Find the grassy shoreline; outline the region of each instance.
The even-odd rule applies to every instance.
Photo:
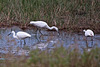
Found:
[[[81,27],[82,28],[86,28],[85,29],[89,28],[95,30],[96,30],[100,29],[100,1],[98,0],[82,0],[84,1],[80,0],[59,0],[61,1],[57,0],[26,0],[28,1],[24,0],[0,0],[0,26],[2,26],[2,24],[9,26],[13,25],[13,23],[16,23],[20,25],[24,26],[30,22],[30,21],[35,20],[42,20],[47,22],[50,26],[54,25],[58,27],[60,29],[72,30],[76,29],[76,31],[79,31]],[[100,33],[100,31],[95,31],[98,33]]]
[[[63,28],[56,25],[59,29],[59,31],[62,30],[68,32],[72,32],[76,33],[74,32],[79,33],[81,32],[85,29],[89,29],[93,30],[95,34],[100,34],[100,23],[95,23],[97,24],[93,24],[83,25],[77,25],[79,24],[73,25],[67,25],[67,26]],[[0,28],[5,28],[15,26],[17,26],[23,30],[27,29],[31,29],[36,28],[32,25],[29,25],[29,23],[23,23],[25,24],[13,22],[9,24],[7,23],[0,23]],[[52,26],[51,24],[50,26]]]

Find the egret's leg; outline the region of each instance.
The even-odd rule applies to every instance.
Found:
[[[39,32],[43,35],[40,29],[39,28]]]
[[[36,31],[36,37],[38,41],[38,27]]]
[[[91,37],[91,41],[93,41],[93,37]]]
[[[22,48],[22,41],[20,39],[20,45]]]
[[[37,33],[36,37],[38,41],[40,41],[38,33],[39,31],[38,27],[37,29]]]
[[[36,36],[38,36],[38,29],[36,32]]]
[[[60,37],[60,32],[56,32],[59,34],[56,36]]]
[[[24,40],[24,46],[26,43],[24,38]]]
[[[38,30],[39,30],[37,27],[36,34],[38,34]]]
[[[29,38],[30,45],[31,44],[30,40],[31,42],[31,38]]]
[[[24,47],[26,43],[24,39],[23,38],[24,44],[21,43],[23,49],[23,47]]]
[[[20,43],[20,40],[18,40],[18,43]]]
[[[37,35],[36,37],[39,42],[40,42],[40,37]]]
[[[41,29],[37,28],[36,33],[37,31],[37,35],[39,30],[39,34],[40,33],[43,35],[41,31]]]
[[[86,38],[86,46],[88,49],[88,44],[87,37]]]
[[[91,37],[91,47],[93,47],[93,37]]]

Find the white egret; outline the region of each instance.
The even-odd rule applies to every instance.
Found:
[[[50,27],[49,27],[47,23],[43,21],[30,21],[30,25],[31,24],[41,29],[41,28],[45,28],[51,30],[56,30],[58,33],[58,28],[54,26]],[[40,33],[42,34],[41,31]],[[40,31],[40,30],[39,29],[39,31]]]
[[[8,34],[9,36],[12,32],[14,38],[19,39],[19,40],[24,39],[30,37],[31,37],[31,35],[25,32],[21,31],[20,31],[15,34],[15,31],[13,31],[9,34]],[[25,40],[24,43],[25,45]]]
[[[85,36],[92,36],[93,37],[94,36],[94,32],[92,30],[88,29],[87,30],[83,30],[84,33],[85,31]]]
[[[93,44],[93,40],[94,32],[92,30],[88,29],[87,30],[83,30],[84,33],[85,31],[86,41],[87,44],[87,37],[91,37],[92,44],[91,42],[92,46]]]

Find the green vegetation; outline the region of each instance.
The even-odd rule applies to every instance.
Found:
[[[25,24],[30,22],[32,20],[42,20],[46,21],[49,25],[55,25],[59,27],[60,28],[65,28],[72,29],[70,28],[76,29],[73,27],[77,27],[77,26],[81,28],[81,26],[88,25],[86,28],[89,28],[90,25],[94,30],[95,26],[94,24],[95,24],[99,25],[98,24],[100,21],[100,0],[0,0],[0,22],[3,23],[1,22],[10,23],[8,24],[16,22],[18,23],[22,23]]]
[[[19,58],[15,59],[12,57],[10,57],[10,60],[8,60],[0,61],[0,67],[100,67],[100,48],[97,48],[93,49],[89,52],[85,50],[85,52],[84,50],[82,54],[78,49],[76,49],[74,48],[73,50],[69,48],[70,49],[66,49],[62,47],[57,48],[53,49],[49,54],[47,50],[45,51],[40,52],[39,50],[35,50],[30,53],[30,58],[27,58],[23,56],[21,57],[17,57]]]
[[[93,32],[100,32],[100,0],[0,0],[0,24],[4,23],[9,25],[13,23],[18,23],[23,25],[28,23],[32,20],[43,20],[47,22],[50,26],[53,25],[55,25],[60,28],[67,28],[67,30],[74,29],[74,31],[76,30],[80,31],[78,30],[85,28],[97,29]],[[49,54],[47,50],[45,51],[40,52],[39,50],[35,50],[31,52],[28,58],[24,56],[20,56],[16,57],[14,54],[14,56],[11,54],[12,55],[8,55],[5,57],[9,59],[1,60],[0,61],[0,67],[100,67],[100,48],[97,48],[93,49],[89,52],[88,53],[85,49],[82,54],[79,49],[74,49],[73,47],[73,50],[69,48],[70,49],[66,49],[62,47],[61,47],[53,49]]]

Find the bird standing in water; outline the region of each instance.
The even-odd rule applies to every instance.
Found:
[[[87,30],[83,30],[84,33],[85,31],[86,41],[87,44],[87,37],[91,37],[92,44],[93,46],[93,40],[94,32],[92,30],[88,29]]]
[[[48,25],[46,22],[42,21],[30,21],[30,25],[31,24],[39,28],[40,28],[39,31],[41,34],[42,34],[40,30],[42,28],[48,29],[51,30],[56,30],[58,33],[58,28],[54,26],[51,27],[49,26]]]
[[[20,31],[15,34],[15,31],[13,31],[9,34],[8,34],[9,36],[12,32],[14,38],[19,39],[19,40],[23,39],[30,37],[31,37],[31,35],[25,32],[21,31]],[[26,44],[25,40],[24,40],[24,44]]]

